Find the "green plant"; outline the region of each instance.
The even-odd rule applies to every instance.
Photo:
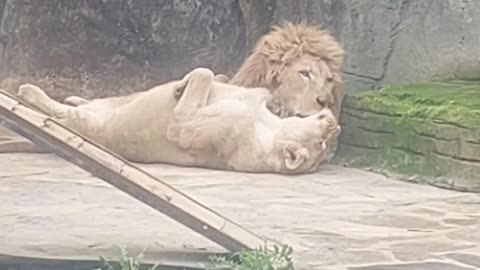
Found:
[[[235,253],[230,256],[210,256],[210,269],[213,270],[294,270],[293,262],[291,256],[293,249],[288,246],[282,246],[280,249],[278,246],[274,246],[272,250],[265,247],[252,250],[246,250]]]
[[[265,247],[252,250],[246,250],[235,253],[229,256],[212,256],[209,258],[210,264],[208,269],[211,270],[294,270],[293,262],[291,256],[293,249],[288,246],[282,246],[281,248],[274,245],[272,250]],[[130,256],[125,248],[120,248],[121,252],[120,258],[118,262],[113,262],[109,261],[103,257],[99,257],[102,263],[102,266],[91,270],[157,270],[159,265],[148,266],[143,265],[138,261],[143,258],[145,250],[134,256]]]
[[[114,263],[110,262],[103,257],[99,257],[103,265],[99,268],[93,269],[91,270],[157,270],[158,264],[149,267],[141,264],[139,261],[143,258],[145,250],[136,255],[135,257],[129,256],[128,252],[126,248],[121,247],[121,256],[118,263]]]

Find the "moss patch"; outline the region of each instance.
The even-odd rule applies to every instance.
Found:
[[[339,140],[338,150],[334,162],[361,168],[369,168],[375,171],[400,176],[411,181],[426,182],[439,186],[466,191],[480,191],[480,164],[480,82],[451,81],[434,83],[400,86],[389,86],[377,91],[369,91],[345,97],[342,110],[341,123],[343,130]]]

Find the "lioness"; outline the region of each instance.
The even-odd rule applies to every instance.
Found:
[[[214,81],[214,74],[210,69],[198,68],[186,75],[183,79],[167,83],[124,99],[119,98],[94,100],[85,104],[75,107],[60,103],[47,96],[43,90],[31,84],[20,85],[18,96],[27,103],[44,113],[57,119],[65,125],[94,140],[131,161],[150,163],[159,162],[185,166],[197,166],[218,169],[225,169],[248,172],[273,172],[289,174],[307,173],[316,170],[326,149],[326,142],[337,135],[341,129],[330,109],[326,108],[306,118],[294,117],[279,118],[267,108],[267,103],[273,98],[268,89],[262,88],[245,88]]]

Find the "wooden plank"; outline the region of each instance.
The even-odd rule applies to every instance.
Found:
[[[22,137],[8,129],[0,125],[0,153],[50,153],[52,152],[48,149],[41,148],[35,144],[23,137]]]
[[[8,127],[42,147],[50,147],[54,153],[100,178],[115,187],[204,236],[230,251],[235,251],[260,247],[266,244],[265,240],[216,212],[208,208],[197,201],[130,163],[119,156],[77,133],[65,127],[53,119],[30,108],[5,92],[0,91],[0,119]]]
[[[49,153],[48,149],[44,149],[39,147],[31,142],[23,138],[11,137],[0,137],[0,153]]]

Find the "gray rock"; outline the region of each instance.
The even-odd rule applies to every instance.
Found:
[[[135,1],[131,0],[119,1],[14,1],[4,1],[0,31],[3,43],[0,67],[5,78],[25,78],[37,80],[56,98],[62,98],[73,92],[89,97],[128,93],[137,88],[141,89],[182,76],[194,67],[207,66],[219,71],[229,70],[235,67],[241,59],[245,42],[245,34],[242,16],[238,1],[193,1]]]
[[[377,1],[359,0],[287,1],[277,1],[273,22],[284,19],[296,21],[304,20],[324,26],[342,41],[347,52],[344,68],[345,92],[366,90],[387,84],[398,84],[455,78],[466,79],[480,79],[480,52],[477,48],[480,41],[480,2],[471,0],[435,0],[419,1],[403,0],[399,1],[385,0]]]
[[[159,1],[138,0],[98,1],[59,1],[1,0],[0,5],[0,75],[3,79],[0,86],[12,91],[22,82],[28,79],[41,85],[54,97],[61,98],[74,92],[88,97],[129,93],[181,76],[194,67],[205,66],[224,73],[232,74],[261,35],[267,32],[271,24],[283,20],[306,21],[324,26],[340,39],[347,51],[344,69],[345,93],[364,90],[387,84],[397,84],[451,78],[480,79],[480,52],[477,47],[480,41],[480,2],[472,0],[429,0],[421,1],[403,0],[399,1],[389,0],[370,1],[366,0],[272,0],[264,1],[238,0],[216,1],[211,0]]]

